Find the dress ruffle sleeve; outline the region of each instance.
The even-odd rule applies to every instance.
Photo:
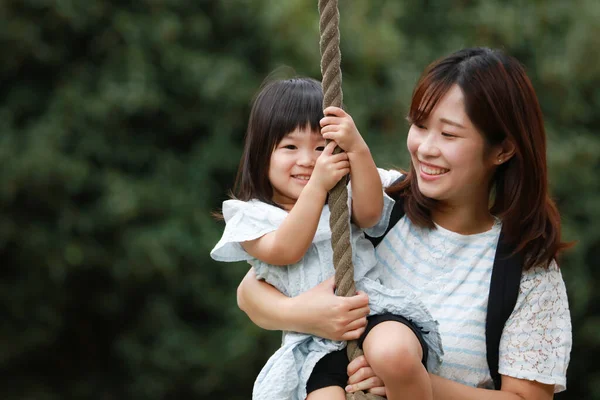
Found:
[[[222,211],[226,224],[225,229],[221,238],[210,253],[211,257],[217,261],[229,262],[254,260],[255,259],[244,250],[240,243],[246,241],[257,239],[266,234],[276,230],[286,216],[286,212],[275,207],[264,204],[257,201],[250,201],[246,202],[237,200],[228,200],[223,203]]]
[[[222,210],[226,225],[223,235],[210,254],[214,260],[226,262],[246,261],[251,264],[254,269],[257,278],[265,281],[275,287],[286,296],[290,296],[289,277],[289,269],[284,266],[273,266],[257,259],[247,253],[241,245],[242,242],[256,239],[276,230],[281,224],[287,215],[285,211],[276,207],[257,201],[252,200],[247,202],[236,200],[228,200],[223,203]],[[302,268],[299,264],[296,269]]]

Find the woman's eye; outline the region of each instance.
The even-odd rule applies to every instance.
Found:
[[[283,146],[283,148],[287,149],[292,150],[296,149],[296,146],[294,145],[290,145],[292,144]]]
[[[442,132],[442,136],[450,138],[456,137],[457,136],[448,133]]]
[[[318,146],[316,149],[316,150],[321,152],[324,151],[325,146]]]

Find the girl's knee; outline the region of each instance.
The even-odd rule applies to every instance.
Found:
[[[422,368],[421,358],[416,353],[416,352],[404,343],[388,343],[378,347],[376,351],[365,354],[368,361],[374,370],[378,371],[384,377],[393,377],[398,379],[409,378],[417,374]]]
[[[420,342],[410,328],[395,322],[386,322],[375,327],[368,335],[363,344],[365,356],[370,365],[373,369],[384,381],[387,379],[409,379],[422,371],[422,350]],[[376,330],[380,325],[382,329]]]

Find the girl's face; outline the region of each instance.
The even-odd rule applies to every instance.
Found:
[[[323,151],[325,144],[325,140],[318,131],[313,132],[309,128],[301,130],[298,128],[285,136],[275,147],[271,155],[268,177],[273,189],[273,201],[289,211],[293,206],[299,197],[301,192],[306,185],[313,171],[316,160]]]
[[[419,125],[411,125],[408,136],[407,143],[420,190],[424,196],[440,201],[444,204],[462,206],[474,204],[488,208],[490,183],[498,161],[494,157],[498,152],[486,144],[484,138],[476,129],[465,112],[464,97],[459,86],[453,85],[432,111],[425,122]]]

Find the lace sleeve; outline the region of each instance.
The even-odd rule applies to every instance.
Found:
[[[557,265],[553,260],[549,269],[538,267],[525,272],[521,280],[520,291],[515,308],[505,326],[499,347],[499,370],[501,374],[521,379],[532,380],[547,384],[553,384],[555,392],[566,390],[566,373],[569,362],[572,343],[572,333],[570,313],[565,285]]]

